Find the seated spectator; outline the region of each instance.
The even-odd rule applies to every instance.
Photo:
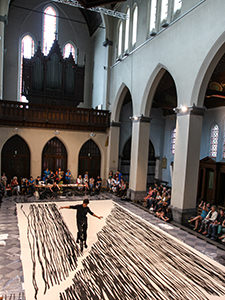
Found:
[[[114,182],[113,173],[114,172],[110,171],[109,174],[107,181],[107,190],[110,191],[112,190],[113,182]]]
[[[53,184],[55,180],[55,175],[53,171],[50,171],[50,173],[46,181],[48,185],[49,184]]]
[[[46,168],[46,170],[44,170],[43,174],[44,172],[43,180],[44,182],[47,181],[48,177],[49,179],[50,172],[48,168]]]
[[[70,184],[71,183],[71,179],[72,175],[70,170],[68,169],[65,175],[65,180],[67,184]]]
[[[163,209],[160,210],[162,211],[156,212],[156,216],[166,222],[168,222],[172,221],[173,217],[172,216],[172,212],[170,208],[168,207],[167,207]]]
[[[224,223],[225,217],[224,211],[225,210],[221,209],[220,208],[219,213],[215,221],[210,224],[208,228],[208,234],[205,236],[212,239],[212,240],[216,240],[217,238],[218,232],[218,228],[220,224],[222,227],[223,221]]]
[[[5,188],[2,179],[0,182],[0,204],[1,206],[3,195],[4,197],[5,192]]]
[[[19,182],[18,184],[17,178],[18,177],[14,176],[11,182],[12,192],[12,196],[15,192],[16,195],[19,195],[20,189]]]
[[[60,168],[59,167],[58,172],[59,183],[63,183],[64,171],[60,170],[62,169]]]
[[[49,188],[52,194],[50,195],[54,198],[57,198],[58,193],[60,190],[60,188],[56,182],[54,182],[52,187]]]
[[[4,172],[1,178],[1,181],[3,185],[4,189],[4,195],[6,195],[7,180],[7,178]]]
[[[203,202],[203,199],[199,205],[199,208],[202,209],[201,215],[199,215],[190,219],[190,220],[187,221],[190,223],[195,222],[195,226],[193,230],[197,230],[199,226],[199,225],[202,221],[203,220],[204,220],[208,213],[210,208],[210,203]]]
[[[83,180],[81,175],[79,175],[76,181],[77,187],[78,185],[78,190],[83,190],[84,186],[83,184]]]
[[[41,177],[39,176],[38,175],[35,181],[35,184],[38,185],[42,184],[41,183]]]
[[[202,222],[201,226],[198,232],[203,232],[201,233],[205,235],[207,234],[209,225],[215,221],[217,217],[218,213],[216,210],[216,206],[214,205],[212,205],[211,209],[205,218]]]
[[[154,192],[153,188],[150,186],[146,197],[144,198],[145,206],[146,207],[147,207],[147,203],[148,199],[149,199],[153,196],[152,195]]]
[[[121,181],[122,182],[120,182],[117,196],[122,197],[124,197],[126,194],[127,188],[126,184],[122,178]]]
[[[91,176],[91,178],[89,180],[89,185],[90,193],[93,193],[94,189],[95,178],[94,180],[93,176]]]
[[[167,192],[164,192],[162,195],[161,200],[157,201],[156,206],[155,204],[154,212],[158,211],[159,210],[164,207],[166,207],[170,205],[170,198]]]
[[[35,181],[32,176],[31,176],[29,180],[28,179],[29,187],[29,194],[32,195],[33,195],[35,191],[35,187],[34,184],[35,186]]]
[[[95,187],[95,193],[98,194],[99,194],[101,190],[102,180],[100,177],[101,176],[97,176]]]
[[[154,211],[152,210],[156,211],[157,204],[162,200],[162,198],[160,194],[160,191],[157,191],[156,196],[157,197],[152,197],[150,202],[149,200],[149,205],[150,207],[149,206],[150,211]]]

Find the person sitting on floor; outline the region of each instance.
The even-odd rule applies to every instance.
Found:
[[[214,205],[212,205],[211,209],[205,218],[202,222],[201,226],[198,232],[202,232],[202,234],[206,235],[208,232],[208,226],[216,220],[218,213],[216,210],[216,206]]]
[[[121,182],[120,182],[117,196],[120,197],[124,197],[126,195],[127,187],[125,182],[121,177]]]
[[[187,221],[190,223],[195,222],[195,226],[193,230],[197,230],[199,226],[199,225],[202,221],[203,220],[204,220],[208,213],[210,208],[210,203],[203,202],[203,199],[199,205],[199,208],[202,209],[201,215],[199,215],[190,219],[190,220]]]
[[[212,239],[210,240],[216,240],[217,238],[218,232],[218,228],[220,224],[222,227],[223,221],[224,223],[225,217],[224,211],[225,210],[221,209],[220,208],[219,213],[215,221],[210,224],[208,228],[208,234],[205,236]]]
[[[168,207],[164,208],[162,208],[161,211],[157,212],[156,211],[156,216],[166,222],[168,222],[172,221],[173,217],[172,219],[172,212],[170,208]]]

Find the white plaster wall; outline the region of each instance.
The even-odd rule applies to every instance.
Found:
[[[34,38],[36,45],[38,41],[42,41],[43,16],[42,14],[21,9],[11,6],[9,10],[8,23],[5,27],[5,47],[4,70],[4,100],[18,100],[19,74],[18,76],[19,68],[20,41],[23,36],[28,33]],[[93,47],[91,39],[89,35],[88,28],[82,15],[78,8],[65,5],[57,5],[57,3],[50,4],[55,6],[58,12],[59,16],[85,23],[83,24],[62,19],[58,19],[58,37],[61,50],[67,41],[72,41],[79,50],[78,64],[83,65],[86,58],[85,67],[85,77],[84,100],[83,107],[90,107],[92,98],[92,79],[93,57]],[[44,1],[34,0],[18,0],[14,3],[19,6],[25,7],[42,12],[48,3]]]
[[[217,158],[212,158],[219,162],[220,161],[225,161],[225,159],[223,159],[223,149],[225,141],[225,107],[219,107],[217,108],[208,110],[205,114],[203,120],[203,124],[201,140],[201,144],[200,159],[202,159],[206,157],[206,156],[210,156],[210,134],[212,126],[216,124],[219,126],[219,132],[218,147]]]
[[[146,109],[146,105],[153,80],[157,75],[162,67],[169,71],[175,81],[178,97],[178,106],[182,104],[187,105],[198,104],[199,100],[198,95],[204,74],[207,69],[207,65],[218,50],[222,43],[219,38],[224,32],[225,21],[224,17],[225,1],[221,0],[215,1],[205,1],[195,9],[175,23],[168,27],[138,50],[129,56],[124,60],[111,68],[111,77],[110,100],[112,108],[118,91],[123,81],[127,85],[132,95],[134,115],[145,114],[149,113]],[[143,24],[139,22],[139,27],[138,32],[146,32],[147,22]],[[141,15],[142,8],[139,15],[140,20],[146,19],[146,11]],[[115,62],[115,54],[112,59],[112,66]],[[147,1],[141,1],[143,5]],[[145,42],[144,36],[141,42]],[[209,51],[215,45],[212,52]],[[113,38],[116,40],[116,33]]]
[[[35,177],[41,174],[42,158],[42,151],[46,143],[51,139],[55,137],[54,130],[48,129],[24,128],[19,128],[16,131],[15,128],[9,127],[0,127],[0,153],[4,145],[7,140],[14,135],[17,134],[23,138],[29,146],[31,157],[31,175]],[[86,141],[90,139],[90,132],[70,131],[63,130],[59,130],[59,135],[56,136],[62,141],[65,146],[67,150],[68,160],[68,167],[71,171],[73,176],[76,178],[78,174],[79,152],[82,146]],[[97,133],[93,140],[98,146],[101,152],[101,176],[104,180],[106,177],[106,170],[107,148],[105,145],[107,137],[107,133]],[[1,168],[1,162],[0,164],[0,170]]]

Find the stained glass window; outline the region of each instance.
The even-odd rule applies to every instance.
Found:
[[[219,128],[217,124],[215,125],[211,128],[210,145],[210,156],[216,158],[217,156],[218,143],[219,133]]]
[[[68,58],[70,55],[71,52],[72,54],[72,55],[75,61],[75,47],[70,43],[68,43],[64,46],[63,53],[64,58]]]
[[[118,55],[119,57],[122,53],[122,42],[123,28],[123,24],[124,23],[120,22],[118,34]]]
[[[23,61],[23,57],[26,58],[31,58],[34,54],[34,41],[30,35],[25,35],[21,41],[21,49],[20,66],[20,101],[24,102],[28,102],[25,96],[22,96],[22,79]]]
[[[50,50],[57,33],[56,10],[51,6],[48,6],[44,11],[44,20],[43,25],[44,23],[43,34],[43,51],[46,56],[49,52],[49,50]]]
[[[136,5],[133,11],[133,23],[132,38],[132,46],[134,46],[137,40],[137,31],[138,15],[138,8]]]
[[[171,152],[174,156],[175,153],[175,149],[176,137],[176,128],[172,131],[171,138]]]
[[[168,2],[170,1],[166,0],[162,0],[161,5],[161,22],[167,20],[168,12]]]
[[[151,32],[156,29],[156,21],[157,5],[157,0],[152,0],[151,3],[150,21],[150,32]]]
[[[124,51],[127,51],[129,46],[129,36],[130,20],[130,8],[128,8],[126,14],[127,12],[127,17],[125,25],[125,40]]]
[[[181,9],[182,5],[182,0],[174,0],[174,5],[173,10],[174,14],[179,10]]]

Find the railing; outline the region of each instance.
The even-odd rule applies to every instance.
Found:
[[[99,110],[80,108],[75,107],[55,106],[44,105],[23,103],[21,102],[0,100],[0,124],[3,125],[16,126],[33,127],[65,129],[76,130],[101,131],[105,131],[109,127],[110,119],[110,115],[109,111],[103,110]]]

